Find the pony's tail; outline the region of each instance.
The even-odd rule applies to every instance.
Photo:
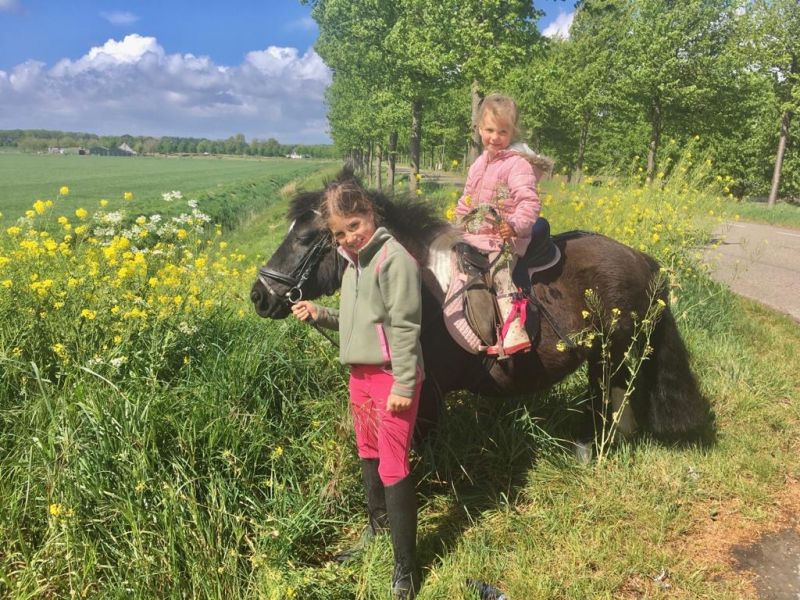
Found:
[[[708,400],[702,395],[689,363],[689,355],[670,309],[666,308],[662,314],[651,339],[653,353],[643,367],[645,371],[644,388],[639,390],[643,393],[644,407],[649,428],[658,437],[670,439],[701,439],[713,435],[712,428],[713,420]]]

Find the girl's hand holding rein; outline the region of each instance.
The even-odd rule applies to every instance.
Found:
[[[506,241],[517,236],[516,232],[512,226],[508,222],[502,221],[498,228],[498,232],[501,237]]]
[[[291,310],[295,317],[302,321],[309,321],[307,320],[315,321],[318,317],[319,312],[317,307],[312,302],[306,301],[300,301],[291,306]]]

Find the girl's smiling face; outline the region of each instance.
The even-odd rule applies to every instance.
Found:
[[[328,220],[328,225],[336,242],[345,249],[353,253],[358,253],[372,237],[376,230],[374,215],[371,213],[356,213],[348,215],[343,215],[332,213]]]
[[[497,117],[487,111],[481,119],[479,131],[484,149],[488,151],[489,157],[493,158],[499,151],[507,148],[511,141],[512,129],[512,125],[502,118]]]

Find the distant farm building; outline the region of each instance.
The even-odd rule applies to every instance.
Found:
[[[94,146],[89,149],[89,153],[92,155],[109,156],[133,156],[137,154],[127,143],[122,143],[119,147],[113,148],[102,146]]]

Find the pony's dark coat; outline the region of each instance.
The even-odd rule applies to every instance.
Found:
[[[553,236],[563,258],[557,266],[535,275],[532,288],[543,305],[555,318],[564,332],[577,332],[584,328],[585,290],[594,289],[606,313],[617,307],[621,314],[612,341],[612,359],[616,365],[628,347],[635,328],[631,313],[645,315],[652,295],[651,284],[660,267],[651,257],[599,234],[575,232]],[[498,364],[464,351],[451,338],[445,328],[439,296],[423,285],[423,309],[422,340],[426,373],[419,418],[434,420],[442,394],[463,388],[480,394],[500,396],[534,392],[548,388],[588,361],[589,386],[596,389],[601,370],[599,347],[558,350],[559,336],[545,320],[534,350]],[[651,340],[653,352],[640,372],[631,404],[639,425],[662,437],[684,437],[705,429],[709,420],[709,404],[700,393],[690,368],[688,354],[668,306],[664,311]],[[423,266],[427,263],[430,241],[450,227],[434,215],[430,207],[417,202],[388,201],[382,194],[370,192],[379,219]],[[314,213],[323,192],[301,193],[291,204],[288,217],[295,225],[266,265],[273,270],[291,271],[320,230]],[[257,314],[267,318],[285,318],[291,312],[282,296],[289,289],[276,281],[268,284],[259,278],[253,285],[251,296]],[[332,246],[302,289],[308,300],[334,292],[341,282],[341,266]],[[612,384],[624,388],[628,370],[622,368]],[[658,297],[667,302],[667,296],[662,290]]]

